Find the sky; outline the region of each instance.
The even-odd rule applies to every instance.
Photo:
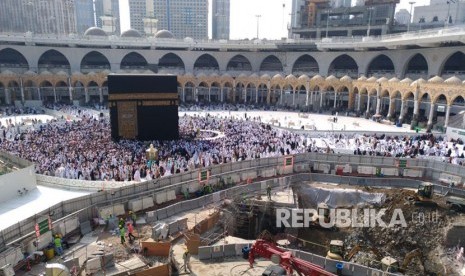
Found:
[[[258,32],[259,38],[274,39],[280,39],[287,36],[287,26],[290,22],[291,18],[292,4],[292,0],[230,0],[231,4],[231,22],[230,39],[243,39],[247,38],[251,39],[257,37],[257,17],[258,19],[259,30]],[[122,31],[129,29],[129,15],[128,0],[120,0]],[[410,10],[409,0],[400,0],[400,4],[397,4],[396,10],[403,9]],[[418,6],[429,5],[430,0],[414,0],[415,4],[412,6]],[[211,38],[211,25],[209,28],[209,34]],[[211,14],[208,22],[211,24]],[[211,0],[209,0],[210,8],[211,11]]]

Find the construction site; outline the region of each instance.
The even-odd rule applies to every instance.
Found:
[[[91,209],[92,220],[86,221],[74,217],[57,224],[38,238],[34,237],[22,241],[21,247],[32,247],[29,257],[10,268],[14,273],[5,275],[396,275],[463,275],[462,259],[464,242],[461,237],[465,228],[465,218],[461,212],[465,206],[457,188],[442,184],[436,185],[410,178],[395,178],[360,175],[342,176],[320,173],[321,164],[299,166],[284,162],[284,166],[271,169],[261,169],[258,174],[250,172],[216,177],[209,171],[177,192],[171,189],[151,195],[135,196],[132,200],[122,197],[111,204],[101,205]],[[405,223],[385,227],[378,225],[345,225],[323,226],[324,222],[328,223],[338,209],[360,210],[356,215],[359,221],[365,221],[363,210],[386,211],[382,219],[388,223],[393,215],[401,213]],[[304,227],[277,225],[277,210],[303,210],[312,209],[317,210]],[[52,232],[63,234],[66,248],[62,256],[54,256],[47,244],[52,238]],[[128,239],[121,244],[118,224],[121,219],[135,222],[134,240]],[[20,254],[12,248],[8,254],[2,253],[2,259],[6,264],[15,262],[13,256]]]

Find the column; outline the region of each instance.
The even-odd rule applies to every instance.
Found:
[[[198,87],[195,87],[194,90],[194,98],[195,102],[198,102]]]
[[[413,114],[414,120],[417,120],[418,115],[419,111],[419,101],[418,99],[414,99],[414,109]]]
[[[221,91],[220,89],[220,101],[223,102],[223,94],[224,90],[223,92],[224,87],[220,87]]]
[[[56,88],[57,87],[53,86],[54,100],[54,101],[56,104],[57,100]]]
[[[266,102],[269,106],[271,103],[271,90],[269,86],[267,86],[267,93]]]
[[[367,101],[367,105],[366,114],[368,117],[370,110],[370,95],[371,94],[367,93],[368,98]]]
[[[208,100],[210,104],[211,102],[211,87],[208,87]]]
[[[283,88],[280,88],[280,103],[282,107],[283,104]]]
[[[37,89],[38,95],[38,99],[41,100],[42,100],[41,95],[40,87],[38,85]]]
[[[450,107],[451,107],[449,103],[447,106],[445,118],[444,128],[447,128],[449,121],[450,111]]]
[[[434,108],[435,104],[432,102],[431,101],[430,107],[428,120],[427,127],[428,130],[431,130],[433,122]]]
[[[23,104],[25,101],[25,97],[24,92],[23,81],[21,77],[20,82],[20,87],[21,97]]]
[[[293,89],[292,91],[293,95],[292,102],[292,104],[295,108],[295,100],[296,90]]]
[[[381,85],[379,85],[377,91],[376,100],[377,98],[376,107],[376,115],[379,115],[380,111],[381,101],[381,94],[380,96],[381,90]]]
[[[89,93],[88,92],[88,88],[87,87],[83,88],[85,89],[85,101],[87,104],[90,100]]]
[[[387,119],[390,119],[392,116],[392,112],[394,108],[393,106],[395,102],[395,98],[393,99],[389,98],[389,105],[388,110]]]
[[[309,92],[307,88],[306,93],[306,104],[304,105],[308,106],[309,104]]]
[[[99,97],[100,103],[103,103],[103,91],[102,87],[99,87]]]
[[[319,109],[321,109],[323,104],[323,91],[320,91],[320,100]]]
[[[358,96],[357,103],[357,111],[360,111],[361,101],[361,94],[359,93],[356,95]]]
[[[312,108],[311,108],[313,111],[313,99],[314,91],[310,91],[310,104]]]
[[[411,129],[412,129],[417,125],[419,109],[419,99],[416,97],[415,96],[414,102],[414,106],[413,117],[411,123]]]
[[[256,87],[256,96],[255,103],[258,103],[258,87]]]
[[[185,102],[185,86],[182,86],[182,101]]]
[[[336,108],[337,104],[337,93],[338,92],[334,91],[334,101],[333,108]]]
[[[10,90],[9,88],[5,88],[5,101],[7,105],[10,105],[11,103],[11,99]]]
[[[405,102],[405,101],[403,98],[401,101],[401,107],[400,111],[399,122],[402,123],[404,114]]]
[[[247,87],[244,87],[243,91],[242,95],[243,93],[244,103],[247,103]]]
[[[68,86],[69,92],[70,103],[74,102],[73,101],[72,89],[71,82],[70,82]]]

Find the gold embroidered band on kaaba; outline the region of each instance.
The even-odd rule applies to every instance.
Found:
[[[127,94],[111,94],[107,97],[109,97],[109,101],[126,100],[178,100],[178,94],[176,93],[129,93]]]

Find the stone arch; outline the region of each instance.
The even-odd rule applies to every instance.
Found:
[[[22,100],[21,95],[20,86],[18,81],[16,80],[10,80],[8,83],[7,87],[8,87],[10,99],[10,103],[12,104],[16,101],[20,101]]]
[[[66,104],[70,103],[69,91],[69,87],[67,83],[65,81],[61,80],[55,84],[55,88],[56,100],[57,102],[68,103]]]
[[[233,85],[231,82],[227,81],[223,84],[222,91],[222,96],[223,102],[231,103],[233,98],[234,98],[233,91],[234,93]]]
[[[65,55],[58,51],[54,49],[52,49],[43,53],[40,57],[38,61],[38,72],[40,73],[46,71],[48,71],[54,73],[61,71],[67,72],[69,75],[70,71],[70,65],[69,61],[65,56]]]
[[[209,101],[217,103],[221,101],[221,86],[219,82],[215,81],[214,80],[211,84],[210,89],[210,97]]]
[[[337,93],[336,108],[341,111],[346,110],[349,108],[350,95],[350,91],[349,87],[343,85],[337,88]]]
[[[204,54],[197,58],[197,59],[194,64],[194,73],[196,70],[201,71],[211,71],[215,72],[219,71],[219,65],[216,59],[212,55],[208,54]]]
[[[195,86],[193,82],[189,81],[184,84],[185,102],[194,102],[196,101],[195,94]]]
[[[198,84],[197,88],[196,95],[198,101],[201,102],[208,102],[209,92],[210,85],[206,81],[202,81]]]
[[[346,54],[342,54],[335,58],[331,63],[328,70],[328,75],[334,75],[334,76],[339,78],[344,76],[347,75],[353,78],[359,77],[358,76],[358,65],[354,59],[350,56]]]
[[[39,97],[37,89],[37,84],[35,81],[28,79],[30,80],[26,80],[23,82],[24,96],[25,100],[40,100]]]
[[[87,89],[89,102],[93,103],[97,103],[100,102],[100,88],[98,83],[96,80],[92,80],[87,83]]]
[[[246,92],[246,88],[245,84],[241,82],[237,82],[235,88],[235,99],[234,101],[238,103],[243,103],[245,102]]]
[[[46,102],[52,102],[52,104],[55,100],[55,96],[54,87],[51,81],[47,80],[42,80],[39,85],[41,94],[41,100],[42,100]]]
[[[85,101],[85,88],[83,82],[79,81],[75,81],[73,84],[73,100],[84,101]]]
[[[378,77],[390,77],[394,75],[395,73],[395,68],[393,63],[391,59],[387,55],[381,54],[372,59],[372,60],[369,64],[367,70],[366,70],[368,78],[369,77],[373,76]]]
[[[246,86],[246,97],[248,103],[250,103],[255,102],[256,88],[256,84],[253,82],[248,82]]]
[[[428,70],[429,68],[428,63],[426,59],[422,54],[418,53],[416,54],[415,54],[409,58],[405,65],[404,73],[404,77],[407,78],[407,77],[413,80],[421,78],[427,79],[428,77]]]
[[[106,70],[111,70],[110,62],[109,61],[106,57],[106,56],[101,53],[97,51],[91,51],[84,56],[81,61],[80,68],[81,72],[83,73],[96,72],[100,72]]]
[[[26,59],[23,54],[18,51],[11,48],[6,48],[1,50],[0,51],[0,73],[6,70],[7,70],[18,73],[23,73],[29,70],[29,65]]]
[[[147,70],[148,68],[148,63],[146,59],[140,54],[136,52],[130,52],[123,57],[120,63],[120,69],[125,70]]]
[[[456,96],[452,97],[450,101],[451,105],[455,105],[464,106],[465,104],[465,97],[461,95],[454,95]]]
[[[173,53],[167,53],[159,59],[158,68],[162,71],[167,71],[171,72],[172,71],[182,73],[184,74],[185,70],[185,65],[182,59],[177,55]]]
[[[270,55],[263,59],[263,60],[260,65],[260,71],[269,72],[282,72],[283,70],[283,66],[280,60],[274,55]]]
[[[275,84],[270,87],[270,92],[269,90],[270,96],[270,104],[275,105],[276,105],[280,102],[281,96],[281,91],[282,89],[280,85],[279,84]]]
[[[292,74],[299,76],[305,74],[309,76],[310,77],[317,75],[319,72],[319,66],[317,61],[311,56],[307,54],[303,54],[305,55],[300,56],[294,63],[292,70]]]
[[[446,58],[443,62],[440,72],[440,76],[444,78],[444,77],[447,78],[453,76],[463,77],[465,74],[465,55],[462,51],[457,51]]]
[[[228,63],[226,69],[228,72],[231,71],[252,71],[252,66],[249,60],[244,56],[240,54],[238,54],[231,58]]]

